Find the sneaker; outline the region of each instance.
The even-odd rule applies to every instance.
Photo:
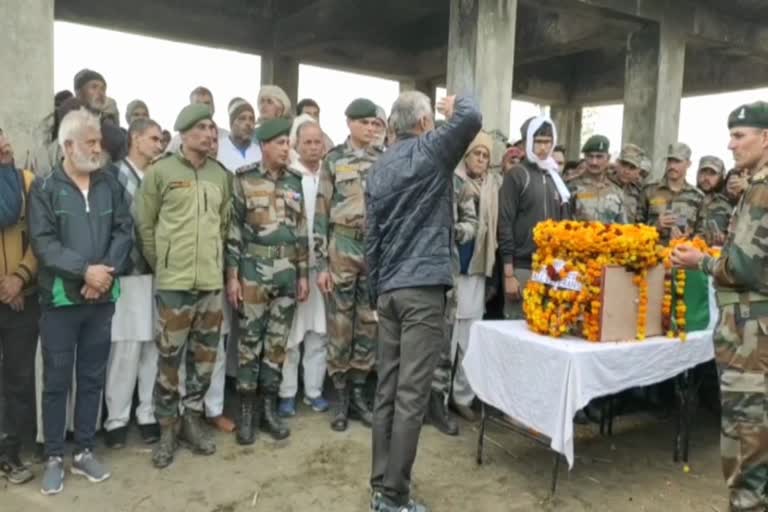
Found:
[[[281,398],[279,403],[278,410],[278,415],[281,417],[292,417],[296,415],[295,398]]]
[[[25,465],[21,461],[17,455],[5,455],[0,457],[0,477],[6,478],[10,484],[22,484],[32,480],[34,476],[31,470]]]
[[[319,413],[327,411],[329,409],[329,405],[328,401],[321,396],[316,398],[312,398],[305,396],[303,400],[304,403],[312,408],[312,410]]]
[[[430,509],[423,505],[411,500],[405,505],[395,505],[390,502],[384,497],[380,497],[378,504],[378,508],[372,510],[376,512],[430,512]]]
[[[93,483],[98,483],[110,478],[111,474],[106,466],[97,459],[89,449],[86,449],[74,456],[71,471],[73,474],[83,476]]]
[[[44,495],[52,495],[60,493],[63,489],[64,477],[64,467],[62,457],[49,457],[44,465],[44,471],[42,479],[41,493]]]
[[[128,429],[127,425],[107,432],[105,434],[105,443],[108,448],[113,449],[120,449],[124,447],[126,443]]]
[[[154,424],[139,425],[140,434],[145,444],[153,444],[157,443],[160,439],[161,435],[160,426],[156,423],[152,423]]]

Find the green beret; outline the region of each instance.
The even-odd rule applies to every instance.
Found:
[[[212,119],[212,114],[210,108],[204,104],[191,104],[184,107],[178,115],[174,125],[174,130],[180,132],[184,132],[195,126],[199,121],[207,119]]]
[[[358,98],[351,102],[345,111],[346,117],[350,119],[375,118],[377,117],[377,108],[376,104],[369,100],[364,98]]]
[[[768,103],[761,101],[744,105],[739,107],[732,112],[728,119],[728,128],[741,127],[752,127],[762,129],[768,129]]]
[[[258,141],[263,142],[268,142],[280,136],[284,135],[288,136],[290,132],[292,124],[291,120],[287,118],[281,117],[266,121],[255,130],[255,135]]]
[[[581,150],[583,154],[592,153],[609,153],[610,147],[610,143],[608,138],[602,135],[595,135],[590,137],[584,145]]]

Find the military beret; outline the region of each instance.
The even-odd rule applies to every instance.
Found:
[[[686,144],[681,142],[677,142],[669,145],[666,158],[669,159],[679,160],[681,161],[690,160],[692,153],[691,148]]]
[[[730,129],[738,126],[747,127],[752,127],[762,129],[768,129],[768,103],[761,101],[740,106],[731,113],[728,119],[728,128]]]
[[[358,98],[351,102],[345,111],[346,117],[352,119],[375,118],[377,117],[377,106],[370,100],[363,98]]]
[[[268,142],[280,136],[284,135],[288,136],[290,132],[292,124],[292,121],[287,118],[281,117],[266,121],[257,128],[255,132],[256,139],[262,142]]]
[[[204,104],[191,104],[184,107],[178,115],[174,125],[174,130],[180,132],[184,132],[192,128],[197,123],[202,120],[208,119],[212,119],[212,114],[210,108]]]
[[[725,170],[723,161],[719,158],[715,156],[705,156],[700,159],[698,170],[700,171],[704,169],[710,169],[716,172],[720,176],[724,176]]]
[[[638,146],[633,144],[626,144],[622,149],[619,156],[618,160],[624,162],[631,164],[640,169],[642,165],[642,161],[645,156],[645,152]]]
[[[88,83],[88,82],[96,80],[101,81],[106,86],[106,81],[102,75],[96,71],[88,69],[83,69],[76,74],[74,78],[74,88],[76,92]]]
[[[589,138],[582,148],[582,153],[609,153],[610,147],[610,143],[608,138],[602,135],[594,135]]]

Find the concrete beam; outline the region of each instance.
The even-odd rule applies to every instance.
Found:
[[[4,92],[0,112],[0,126],[8,135],[14,148],[17,165],[24,165],[28,155],[32,155],[37,148],[43,144],[41,129],[42,120],[53,111],[53,34],[54,0],[3,0],[2,14],[0,18],[0,59],[6,72],[0,73],[0,90]]]
[[[298,98],[299,68],[299,61],[293,58],[268,52],[261,55],[261,85],[276,85],[280,87],[285,91],[292,103],[292,109],[295,108]],[[293,115],[293,111],[286,113]]]
[[[433,80],[427,79],[411,79],[399,80],[399,91],[402,92],[415,90],[424,93],[429,97],[433,108],[435,107],[436,99],[436,93],[437,85]]]

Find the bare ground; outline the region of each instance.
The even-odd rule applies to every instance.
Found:
[[[491,426],[486,445],[486,462],[482,467],[475,464],[477,425],[462,423],[462,435],[454,439],[441,435],[430,426],[424,429],[414,474],[413,494],[428,503],[435,512],[582,511],[727,511],[725,487],[720,472],[717,419],[702,411],[696,419],[691,448],[691,471],[685,474],[682,465],[671,462],[673,423],[639,415],[617,419],[612,438],[598,436],[594,427],[579,427],[576,449],[577,461],[571,473],[561,464],[560,483],[555,498],[549,497],[552,455],[527,439]],[[238,447],[233,436],[217,434],[218,452],[210,457],[195,456],[182,448],[172,466],[159,472],[150,465],[150,451],[133,431],[127,448],[114,452],[100,446],[99,452],[112,466],[113,478],[99,485],[67,473],[64,492],[58,496],[44,497],[39,492],[41,465],[35,465],[36,481],[20,487],[0,482],[0,512],[74,511],[83,512],[121,511],[130,512],[303,512],[307,511],[360,512],[368,511],[368,480],[370,465],[370,431],[355,422],[347,433],[340,434],[330,431],[327,417],[301,409],[298,417],[289,421],[293,432],[289,439],[278,444],[262,434],[253,447]]]

